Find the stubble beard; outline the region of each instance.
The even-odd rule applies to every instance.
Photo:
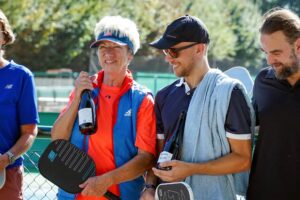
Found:
[[[178,77],[186,77],[190,75],[191,75],[192,72],[195,64],[193,63],[195,62],[191,61],[185,64],[186,65],[178,64],[180,65],[176,67],[178,68],[176,69],[173,68],[173,70],[174,74]]]
[[[275,72],[276,79],[277,78],[281,80],[285,80],[294,74],[296,74],[300,69],[300,59],[298,58],[297,57],[294,52],[290,55],[290,59],[292,60],[290,63],[286,64],[281,63],[282,67],[283,68],[279,71],[276,71],[273,67],[273,69]]]

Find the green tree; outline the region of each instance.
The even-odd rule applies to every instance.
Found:
[[[40,71],[52,68],[56,68],[67,67],[77,71],[84,69],[88,66],[90,52],[89,45],[94,39],[93,31],[95,23],[102,17],[106,15],[121,15],[129,18],[135,21],[139,28],[141,37],[142,47],[136,56],[141,56],[156,57],[159,52],[148,46],[148,43],[156,39],[164,32],[166,25],[176,18],[185,14],[190,14],[200,17],[208,27],[211,35],[211,42],[209,54],[209,58],[215,63],[219,61],[226,60],[233,62],[238,58],[243,65],[250,66],[250,63],[256,62],[259,54],[256,50],[258,47],[256,36],[256,27],[257,21],[260,15],[258,10],[253,3],[246,0],[233,0],[229,2],[222,0],[213,0],[209,1],[199,0],[168,0],[164,1],[158,0],[68,0],[16,0],[12,1],[0,0],[0,5],[2,9],[8,17],[17,36],[15,44],[7,47],[6,54],[8,58],[12,58],[36,71]]]
[[[264,13],[268,10],[275,7],[281,7],[290,9],[297,13],[299,16],[300,12],[300,1],[298,0],[259,0],[261,1],[254,0],[254,3],[258,4],[260,7],[262,13]]]
[[[57,0],[18,0],[14,1],[1,1],[1,9],[3,9],[13,27],[17,37],[15,44],[7,49],[7,55],[36,70],[45,70],[49,68],[62,67],[71,67],[77,65],[86,65],[89,53],[86,49],[86,44],[91,41],[92,34],[91,33],[96,18],[88,13],[92,11],[96,8],[94,2],[82,0],[78,1],[68,0],[63,1]],[[98,4],[104,6],[106,4]]]
[[[246,0],[233,0],[229,1],[219,0],[212,0],[208,2],[203,0],[189,1],[190,13],[200,17],[208,27],[212,39],[210,46],[209,57],[213,65],[215,65],[221,61],[227,61],[228,65],[227,67],[231,67],[234,65],[242,65],[246,67],[250,67],[253,66],[258,67],[261,62],[262,57],[260,51],[256,51],[259,49],[259,44],[257,39],[258,31],[257,23],[261,17],[258,6]],[[222,68],[223,66],[216,66]]]
[[[263,58],[263,55],[260,50],[258,28],[261,17],[258,6],[257,5],[245,0],[232,0],[227,6],[229,7],[231,19],[231,23],[234,24],[233,30],[235,35],[237,36],[236,47],[235,65],[243,65],[253,69],[262,67],[261,62]]]

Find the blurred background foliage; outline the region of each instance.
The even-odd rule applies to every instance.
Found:
[[[164,0],[66,0],[0,0],[0,7],[7,16],[12,26],[17,38],[14,44],[6,47],[6,57],[27,66],[34,71],[43,71],[58,68],[70,68],[74,71],[87,70],[90,63],[92,51],[88,47],[94,39],[94,26],[99,19],[106,15],[120,15],[131,19],[136,22],[140,31],[142,45],[136,56],[143,58],[142,60],[163,58],[161,52],[149,47],[148,43],[158,38],[164,31],[168,23],[185,14],[195,15],[204,21],[208,28],[211,36],[211,43],[209,53],[209,59],[212,66],[226,69],[234,65],[242,65],[254,71],[260,68],[264,65],[263,55],[259,50],[258,28],[262,14],[272,7],[278,6],[290,8],[299,14],[300,10],[300,1],[284,0],[228,0]],[[140,70],[149,71],[163,71],[167,68],[145,66]]]

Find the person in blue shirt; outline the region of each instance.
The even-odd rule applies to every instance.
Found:
[[[3,46],[13,43],[15,38],[7,18],[4,13],[0,10],[0,91],[0,170],[2,175],[5,169],[6,173],[6,177],[0,177],[0,180],[6,181],[0,190],[0,199],[15,200],[19,200],[23,199],[22,187],[23,181],[23,166],[22,168],[23,160],[24,159],[20,156],[27,151],[32,145],[37,134],[38,113],[37,109],[37,105],[33,75],[29,69],[12,61],[9,61],[4,58]]]

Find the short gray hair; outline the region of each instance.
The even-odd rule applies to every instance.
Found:
[[[102,34],[106,32],[111,32],[115,34],[120,37],[127,37],[132,44],[132,53],[135,54],[140,47],[140,42],[138,30],[136,24],[131,20],[127,18],[124,18],[120,16],[105,16],[96,24],[94,32],[96,41],[101,33]],[[130,49],[130,44],[129,47]]]

